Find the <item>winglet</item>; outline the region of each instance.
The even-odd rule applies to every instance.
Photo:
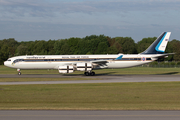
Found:
[[[121,60],[123,56],[123,55],[120,56],[115,59],[116,60]]]

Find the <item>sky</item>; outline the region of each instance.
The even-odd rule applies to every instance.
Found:
[[[175,39],[180,40],[180,0],[0,0],[0,40],[11,38],[15,38],[15,40],[20,41],[48,40],[51,39],[51,40],[64,39],[72,37],[78,37],[82,38],[87,36],[104,34],[105,36],[114,37],[131,37],[136,42],[148,37],[157,37],[163,32],[172,32],[170,40]]]

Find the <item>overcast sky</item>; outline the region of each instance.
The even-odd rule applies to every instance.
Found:
[[[119,36],[126,37],[131,37],[137,42],[146,37],[158,37],[162,32],[167,31],[172,32],[170,40],[175,39],[180,40],[180,0],[0,0],[0,40],[10,38],[14,38],[18,41],[50,40],[49,39],[53,40],[62,39],[73,37],[83,37],[91,35],[98,35],[103,34],[106,36],[115,37]]]

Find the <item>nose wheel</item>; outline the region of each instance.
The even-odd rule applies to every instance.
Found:
[[[18,75],[21,75],[20,69],[17,69],[18,73]]]
[[[95,74],[95,72],[85,72],[83,73],[87,76],[94,76]]]

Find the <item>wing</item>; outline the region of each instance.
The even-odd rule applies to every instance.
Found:
[[[109,59],[105,60],[107,59],[102,60],[104,59],[100,60],[87,61],[77,62],[67,63],[63,65],[70,66],[68,65],[73,66],[74,66],[75,70],[76,69],[79,67],[80,68],[84,67],[85,68],[88,66],[86,65],[90,66],[94,66],[91,68],[95,69],[94,68],[96,69],[101,68],[107,68],[107,66],[108,68],[107,63],[109,63],[110,60],[118,60],[122,59],[123,55],[121,55],[116,58]]]
[[[96,64],[94,65],[101,67],[99,68],[103,68],[107,67],[106,62],[107,64],[109,60],[94,60],[96,61],[91,61],[92,64]],[[119,56],[114,60],[119,60],[122,59],[123,55],[121,55]],[[113,60],[115,59],[111,59]]]

